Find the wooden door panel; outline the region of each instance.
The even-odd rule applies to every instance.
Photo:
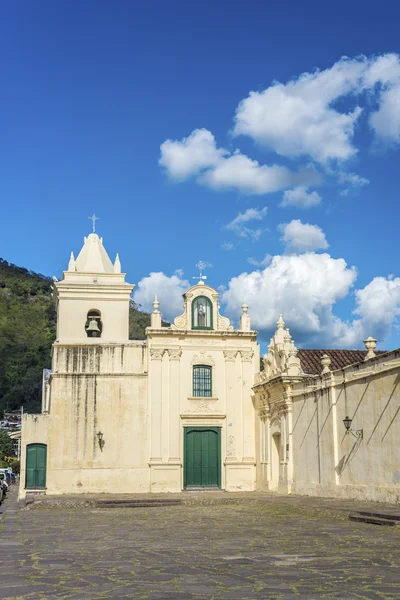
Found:
[[[220,428],[212,428],[200,427],[198,428],[185,428],[185,448],[184,487],[220,487]]]
[[[26,455],[26,479],[25,488],[44,488],[46,485],[46,474],[47,452],[47,446],[44,444],[31,444],[27,446]]]

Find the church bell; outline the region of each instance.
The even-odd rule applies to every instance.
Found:
[[[89,337],[100,337],[100,330],[96,319],[91,319],[87,328],[87,330]]]

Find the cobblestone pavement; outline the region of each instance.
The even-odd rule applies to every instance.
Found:
[[[400,528],[389,528],[350,522],[345,511],[314,507],[306,501],[289,503],[277,497],[264,503],[260,495],[253,501],[250,496],[248,502],[208,504],[187,504],[169,507],[122,509],[84,509],[18,510],[12,497],[5,501],[6,510],[0,533],[0,597],[11,599],[126,599],[145,600],[308,599],[331,598],[380,600],[400,598]]]

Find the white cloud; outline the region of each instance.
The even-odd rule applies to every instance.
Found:
[[[305,340],[316,343],[323,339],[330,339],[333,319],[332,308],[337,301],[347,296],[356,278],[356,271],[354,267],[348,268],[344,259],[334,259],[328,254],[307,253],[300,255],[292,255],[274,256],[268,266],[263,270],[257,270],[250,273],[243,273],[231,279],[221,298],[226,305],[226,313],[233,319],[238,318],[244,297],[248,304],[253,327],[260,331],[262,339],[266,339],[275,329],[275,325],[278,315],[282,312],[288,325],[292,328],[295,342],[299,343]]]
[[[260,228],[253,229],[245,225],[251,221],[260,221],[264,219],[267,213],[267,206],[261,209],[253,208],[247,209],[244,213],[240,213],[229,223],[224,228],[234,231],[239,237],[251,239],[254,241],[258,240],[264,230]]]
[[[396,319],[400,314],[400,278],[394,278],[390,277],[376,277],[367,285],[363,288],[355,291],[356,307],[353,313],[359,317],[349,323],[343,322],[337,319],[334,325],[335,344],[347,347],[359,345],[360,341],[371,335],[379,341],[384,341],[390,333],[391,328]]]
[[[234,133],[248,135],[259,143],[268,147],[283,156],[310,156],[319,163],[325,163],[330,160],[346,160],[355,155],[357,151],[352,142],[356,122],[362,110],[357,106],[345,113],[341,113],[333,107],[334,102],[340,98],[358,92],[368,63],[365,57],[355,59],[342,59],[326,70],[303,74],[285,84],[277,82],[261,92],[251,92],[247,98],[241,101],[237,109]]]
[[[233,249],[234,248],[234,244],[232,242],[228,242],[226,241],[221,243],[221,248],[224,250],[229,251]]]
[[[340,172],[338,178],[339,182],[342,183],[347,183],[355,187],[362,187],[369,184],[369,180],[354,173],[344,172]]]
[[[248,263],[254,266],[260,267],[264,267],[268,265],[271,261],[273,257],[269,254],[267,253],[263,259],[259,261],[253,258],[254,257],[249,257],[247,260]]]
[[[287,253],[297,253],[313,251],[319,249],[325,249],[329,247],[323,231],[318,225],[304,224],[298,219],[296,220],[292,220],[290,223],[278,225],[278,229],[282,234],[281,239],[285,245]]]
[[[137,286],[133,299],[137,303],[141,305],[144,311],[151,312],[153,309],[152,303],[156,294],[160,303],[160,310],[165,318],[171,321],[183,311],[183,301],[182,294],[191,286],[187,280],[182,279],[181,272],[178,270],[175,274],[169,277],[162,272],[153,272],[148,276],[141,279]]]
[[[189,136],[180,140],[166,140],[161,146],[161,155],[159,164],[165,168],[168,175],[171,179],[181,181],[196,176],[199,183],[217,190],[237,190],[245,194],[253,194],[257,195],[275,192],[298,185],[315,185],[319,183],[321,178],[318,172],[311,167],[293,171],[284,166],[274,165],[262,165],[236,150],[233,154],[223,148],[217,148],[214,136],[211,132],[205,129],[196,129]]]
[[[325,165],[330,161],[345,161],[353,157],[358,151],[353,142],[354,131],[362,110],[357,104],[357,95],[367,92],[371,98],[377,98],[378,109],[370,115],[369,123],[379,139],[396,143],[400,142],[400,60],[398,54],[387,54],[379,57],[342,58],[331,67],[322,71],[306,72],[286,83],[274,82],[271,86],[260,92],[253,91],[237,106],[234,131],[235,135],[246,135],[281,155],[290,157],[309,156],[317,162]],[[344,98],[352,101],[352,107],[342,113],[337,107],[337,101]]]
[[[373,113],[370,118],[370,123],[371,127],[382,141],[389,143],[400,144],[400,83],[381,93],[379,110]]]
[[[166,140],[161,146],[161,157],[159,161],[160,165],[166,168],[168,174],[172,179],[183,180],[193,175],[197,174],[204,169],[215,166],[228,151],[216,147],[215,139],[211,132],[206,129],[196,129],[187,137],[180,140]]]
[[[226,312],[233,321],[237,320],[240,314],[240,307],[245,297],[248,304],[252,327],[259,331],[261,339],[267,340],[275,330],[277,317],[282,313],[296,344],[312,347],[363,348],[362,341],[370,335],[376,338],[379,344],[383,344],[400,314],[400,277],[376,277],[363,288],[355,291],[354,296],[356,304],[353,321],[343,321],[334,314],[333,310],[336,303],[349,295],[357,276],[355,267],[349,268],[343,258],[335,259],[328,254],[305,253],[300,255],[274,255],[265,269],[242,274],[231,279],[221,298],[226,305]]]
[[[245,194],[255,194],[257,195],[276,192],[292,186],[302,184],[311,185],[319,182],[320,177],[314,169],[303,169],[297,172],[294,172],[284,166],[280,166],[275,164],[270,166],[265,165],[261,165],[255,160],[250,159],[248,156],[236,152],[236,153],[220,161],[215,168],[207,170],[199,179],[199,182],[207,185],[212,188],[220,190],[227,189],[235,189]]]
[[[378,139],[387,143],[400,143],[400,59],[399,55],[393,53],[378,57],[371,65],[365,77],[366,85],[371,88],[375,87],[378,88],[378,109],[370,115],[369,122]]]
[[[285,83],[276,81],[262,91],[253,91],[237,105],[233,135],[246,135],[278,155],[294,159],[305,158],[312,166],[296,170],[272,160],[270,165],[263,164],[236,150],[231,151],[217,145],[213,134],[207,129],[196,129],[188,136],[179,140],[168,139],[161,146],[160,164],[172,180],[181,181],[194,177],[198,183],[216,190],[234,190],[244,194],[259,195],[285,191],[282,206],[310,207],[321,202],[319,193],[307,189],[321,183],[321,175],[313,165],[317,164],[323,167],[327,175],[337,177],[339,184],[359,187],[368,183],[367,179],[352,173],[343,174],[344,164],[358,153],[354,137],[356,127],[364,122],[359,116],[364,112],[377,141],[387,144],[400,144],[400,56],[394,53],[373,57],[360,56],[353,58],[344,57],[327,69],[303,73]],[[350,188],[340,190],[340,195],[348,195]]]
[[[315,191],[309,193],[304,186],[300,186],[291,190],[286,190],[283,195],[283,199],[280,206],[284,207],[289,206],[295,206],[301,208],[307,208],[318,205],[321,201],[321,197],[319,193]]]

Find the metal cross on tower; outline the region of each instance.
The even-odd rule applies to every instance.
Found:
[[[97,220],[101,219],[95,215],[95,214],[94,212],[92,216],[87,219],[92,220],[93,224],[93,233],[95,233],[95,224],[96,220]]]
[[[199,276],[195,276],[191,278],[195,279],[199,279],[201,281],[208,279],[206,278],[208,277],[202,274],[202,273],[207,266],[209,266],[206,262],[202,261],[200,261],[196,264],[196,268],[199,270],[200,274]]]

